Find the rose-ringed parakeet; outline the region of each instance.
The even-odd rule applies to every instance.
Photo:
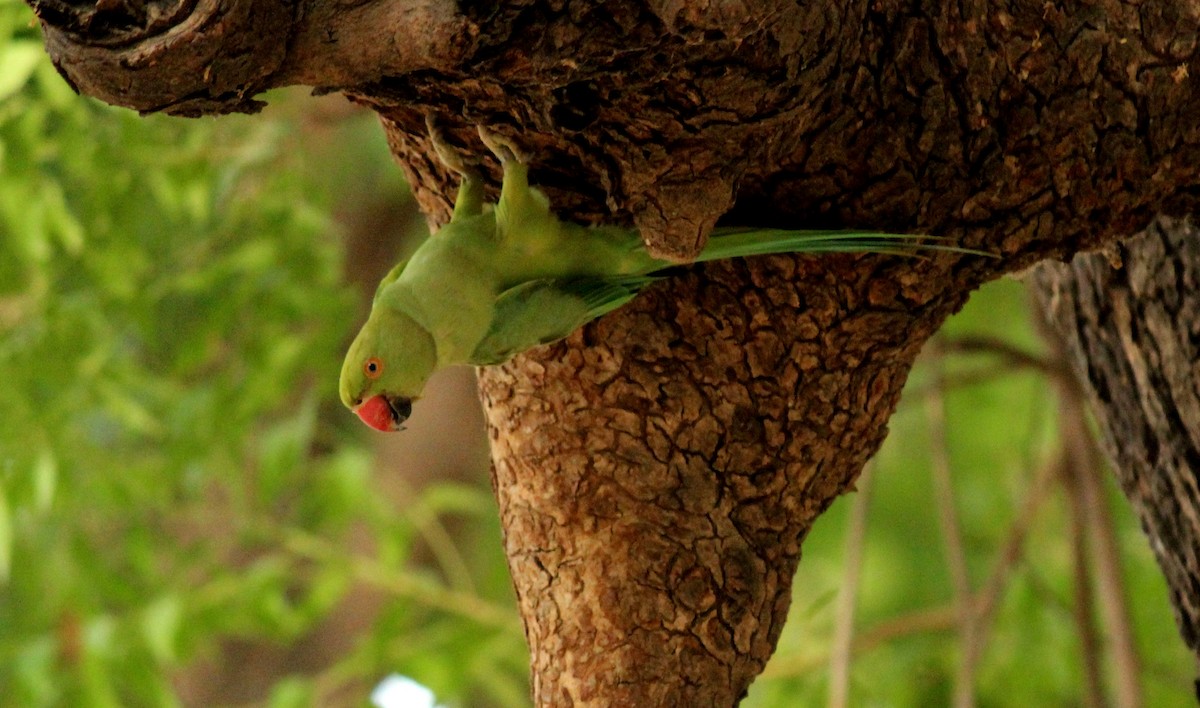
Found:
[[[560,220],[551,212],[547,198],[529,183],[527,167],[511,145],[480,129],[481,139],[502,162],[503,178],[498,204],[484,204],[480,179],[444,144],[431,123],[434,145],[443,162],[463,176],[450,222],[425,241],[410,257],[392,268],[377,287],[369,317],[351,345],[341,370],[340,397],[370,427],[383,431],[400,430],[429,377],[438,368],[454,365],[489,365],[503,362],[521,352],[565,337],[579,327],[627,303],[645,286],[668,275],[673,264],[650,256],[637,229],[580,225]],[[928,237],[868,232],[717,228],[696,261],[778,253],[870,252],[910,255],[926,250],[976,251],[925,242]]]

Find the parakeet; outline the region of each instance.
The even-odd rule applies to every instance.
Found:
[[[563,338],[585,323],[624,305],[647,285],[666,276],[672,264],[649,255],[637,230],[602,226],[592,227],[561,221],[551,212],[547,198],[528,183],[528,169],[512,145],[481,129],[479,135],[503,165],[501,195],[496,205],[484,204],[481,181],[441,139],[431,123],[434,146],[444,162],[463,176],[450,222],[424,242],[409,259],[394,266],[377,287],[369,318],[350,346],[340,374],[340,398],[369,426],[381,431],[400,430],[429,377],[437,369],[453,365],[489,365],[504,362],[520,352]],[[697,261],[776,253],[872,252],[910,255],[925,250],[975,251],[920,241],[927,237],[865,232],[716,228]]]

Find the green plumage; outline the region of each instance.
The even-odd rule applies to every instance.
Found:
[[[380,282],[369,318],[351,346],[341,372],[341,400],[374,428],[397,430],[429,377],[437,368],[453,365],[488,365],[500,363],[525,350],[563,338],[583,324],[624,305],[649,284],[666,276],[672,264],[649,256],[637,231],[610,227],[587,227],[557,220],[541,192],[528,186],[527,167],[515,158],[515,150],[481,131],[481,135],[501,160],[505,172],[498,204],[484,205],[480,181],[434,138],[441,156],[464,176],[451,222],[427,240],[407,261],[399,264]],[[779,253],[869,252],[910,255],[929,250],[974,253],[919,236],[866,232],[717,228],[697,261]]]

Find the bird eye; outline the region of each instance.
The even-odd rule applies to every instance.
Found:
[[[383,372],[383,364],[381,360],[375,357],[371,357],[364,362],[363,369],[364,373],[367,378],[374,379],[378,378]]]

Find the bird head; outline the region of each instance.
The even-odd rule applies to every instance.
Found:
[[[404,421],[410,416],[413,401],[419,397],[427,380],[436,368],[437,354],[434,339],[427,329],[404,313],[388,309],[375,308],[350,347],[341,370],[339,391],[342,402],[371,427],[384,432],[402,430]]]

